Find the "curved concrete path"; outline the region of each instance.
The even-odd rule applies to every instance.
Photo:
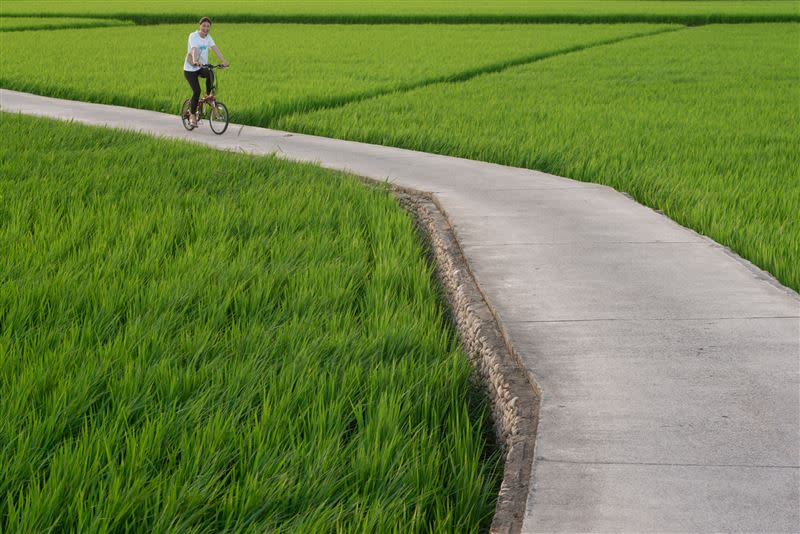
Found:
[[[192,140],[225,149],[283,156],[435,193],[446,211],[476,277],[499,314],[516,349],[538,381],[543,392],[533,477],[523,530],[527,532],[580,531],[800,531],[800,297],[727,250],[609,188],[522,169],[378,146],[234,125],[223,137],[214,136],[207,127],[187,134],[175,116],[146,111],[52,99],[1,90],[1,109]]]

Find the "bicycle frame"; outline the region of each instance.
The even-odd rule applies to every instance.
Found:
[[[205,105],[209,105],[212,109],[214,108],[217,85],[216,75],[214,73],[214,68],[222,68],[221,64],[217,66],[213,65],[204,65],[202,68],[206,70],[211,78],[212,84],[212,90],[210,94],[199,99],[197,112],[199,117],[202,115],[204,110]]]

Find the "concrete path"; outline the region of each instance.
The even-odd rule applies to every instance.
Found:
[[[185,133],[177,117],[153,112],[51,99],[1,90],[1,109],[134,130],[258,154],[272,153],[435,193],[448,215],[476,277],[500,315],[516,349],[536,377],[543,392],[533,477],[523,530],[531,532],[576,531],[800,531],[800,297],[726,249],[608,188],[527,170],[404,150],[234,125],[220,138],[207,128]]]

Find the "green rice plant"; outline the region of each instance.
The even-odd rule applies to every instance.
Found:
[[[538,23],[633,22],[700,24],[727,22],[781,21],[800,20],[800,3],[796,0],[766,0],[746,1],[724,0],[668,0],[664,1],[612,0],[432,0],[341,0],[322,2],[315,0],[275,0],[267,2],[240,0],[221,2],[206,0],[119,0],[112,2],[97,0],[5,0],[2,5],[5,15],[87,15],[131,19],[141,24],[156,24],[180,22],[193,22],[203,15],[229,22],[393,23],[534,22]]]
[[[38,29],[39,30],[46,30],[70,28],[79,28],[100,27],[132,25],[132,21],[119,20],[108,18],[77,18],[55,17],[36,18],[30,17],[0,17],[0,31],[21,31]]]
[[[556,57],[460,83],[444,83],[309,114],[284,117],[277,126],[285,129],[409,148],[543,170],[576,179],[602,183],[627,192],[641,202],[733,249],[795,290],[800,290],[800,89],[800,24],[707,26],[633,40]]]
[[[492,515],[500,467],[499,454],[489,446],[488,410],[470,382],[470,366],[445,318],[411,219],[385,189],[365,187],[354,178],[310,166],[227,153],[128,133],[0,113],[3,127],[14,132],[0,147],[0,414],[0,532],[117,532],[298,531],[302,532],[471,531],[486,526]]]
[[[673,25],[455,25],[435,26],[253,25],[217,24],[211,32],[233,69],[219,74],[221,89],[235,122],[269,126],[275,118],[289,113],[318,109],[450,79],[461,79],[556,53],[633,36],[681,28]],[[181,102],[191,93],[182,73],[188,33],[195,30],[195,25],[63,30],[55,40],[50,32],[16,32],[4,37],[4,46],[0,55],[0,86],[52,96],[137,107],[177,113]]]

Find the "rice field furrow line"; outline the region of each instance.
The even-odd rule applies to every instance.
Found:
[[[270,120],[275,121],[290,115],[299,116],[320,111],[336,109],[343,106],[389,95],[398,95],[438,84],[453,84],[467,82],[479,76],[500,73],[511,68],[527,65],[548,59],[593,48],[597,48],[630,40],[689,29],[688,27],[669,27],[656,30],[629,35],[616,37],[592,43],[577,45],[548,52],[544,52],[465,70],[458,73],[434,77],[423,80],[394,87],[383,88],[351,96],[320,100],[310,100],[303,103],[301,112],[297,113],[297,105],[288,106],[274,115]]]

